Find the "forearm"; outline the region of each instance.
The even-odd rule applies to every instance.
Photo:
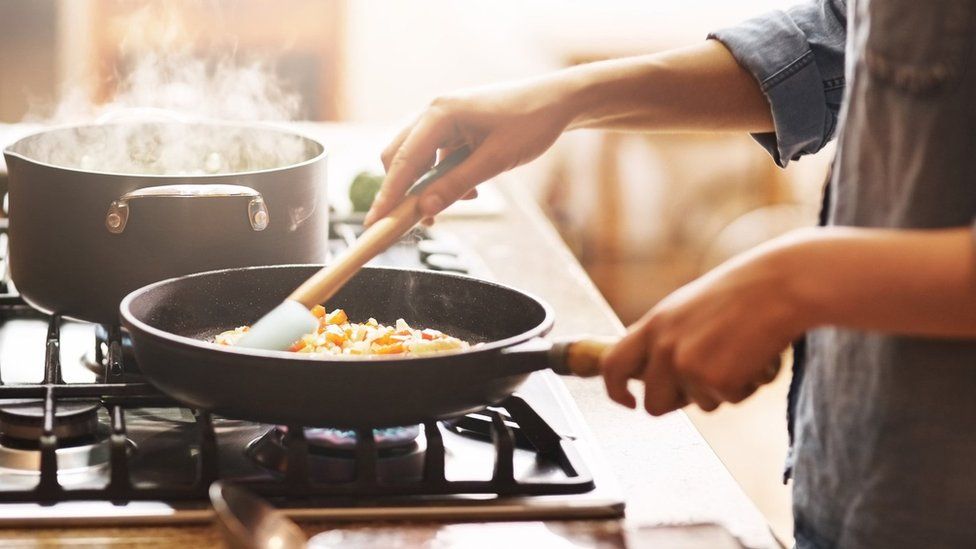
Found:
[[[804,326],[837,325],[855,329],[944,338],[976,338],[976,261],[970,228],[935,230],[893,230],[832,227],[804,233],[782,249],[779,260],[781,265],[795,274],[792,288]]]
[[[650,131],[736,131],[767,132],[773,129],[770,107],[753,76],[739,66],[727,49],[717,41],[709,40],[695,46],[655,54],[594,63],[556,73],[565,86],[567,103],[572,110],[570,128],[605,128]]]

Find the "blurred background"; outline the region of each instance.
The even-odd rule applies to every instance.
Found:
[[[581,1],[563,0],[497,0],[491,1],[401,0],[221,0],[166,2],[102,0],[0,0],[0,122],[61,122],[101,115],[105,103],[197,111],[222,117],[327,121],[394,129],[438,94],[452,89],[520,77],[605,58],[642,54],[699,42],[711,30],[790,4],[790,0]],[[747,135],[643,135],[606,132],[577,132],[564,136],[547,155],[515,173],[525,185],[525,199],[537,199],[624,323],[635,320],[664,295],[736,253],[789,230],[814,223],[831,149],[780,170]],[[778,530],[789,532],[789,490],[778,481],[786,443],[784,402],[787,374],[749,401],[707,416],[690,410],[694,422]]]

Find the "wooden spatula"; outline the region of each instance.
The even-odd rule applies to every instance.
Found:
[[[471,152],[466,146],[453,152],[421,177],[408,191],[403,201],[385,217],[377,221],[362,233],[355,243],[344,251],[336,261],[320,270],[291,293],[288,298],[260,319],[242,336],[237,345],[245,347],[272,350],[286,350],[303,335],[314,331],[318,325],[318,319],[310,312],[311,308],[328,300],[369,261],[398,241],[421,220],[418,201],[422,190],[462,162]]]

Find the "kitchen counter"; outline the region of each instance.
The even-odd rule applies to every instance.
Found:
[[[765,521],[683,412],[656,418],[618,406],[607,399],[600,380],[565,379],[567,385],[626,495],[627,517],[624,521],[599,521],[493,524],[492,539],[507,535],[524,540],[534,538],[540,528],[549,536],[557,535],[584,547],[599,546],[620,547],[626,538],[629,546],[735,547],[721,529],[727,529],[748,547],[777,547]],[[454,235],[472,249],[495,279],[528,291],[550,302],[555,312],[556,322],[553,337],[577,334],[613,335],[622,333],[624,328],[527,192],[520,190],[517,174],[495,182],[503,207],[478,216],[450,216],[438,222],[437,230]],[[210,546],[220,541],[216,528],[198,525],[177,527],[77,528],[33,530],[0,529],[0,546],[26,542],[32,546],[94,544],[116,546]],[[329,170],[334,182],[345,176],[340,168],[363,162],[368,151],[380,151],[386,132],[349,126],[306,125],[304,129],[322,139],[331,151],[334,168]],[[398,525],[402,538],[417,541],[444,537],[444,527],[434,524]],[[343,528],[367,534],[380,525],[366,524]],[[322,523],[305,525],[310,533],[330,529]],[[473,531],[455,528],[449,532],[453,540]],[[4,128],[0,125],[0,144],[4,144]],[[552,538],[542,537],[537,546]]]

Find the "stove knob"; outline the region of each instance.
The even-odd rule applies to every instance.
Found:
[[[421,260],[426,266],[433,270],[440,271],[444,271],[460,273],[467,273],[468,270],[464,263],[455,255],[431,253]]]
[[[429,256],[433,254],[448,255],[455,256],[459,255],[459,250],[457,246],[451,243],[446,242],[442,240],[430,239],[428,240],[422,240],[417,243],[417,247],[422,263]]]

